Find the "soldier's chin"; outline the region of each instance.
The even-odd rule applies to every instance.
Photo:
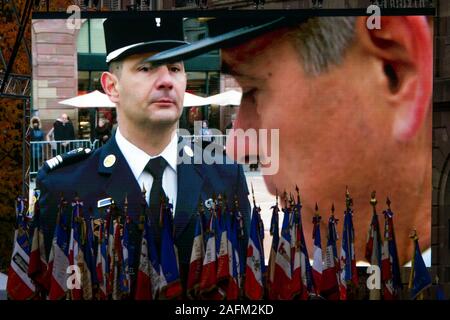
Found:
[[[151,122],[152,122],[156,125],[171,125],[177,122],[179,118],[179,114],[174,110],[158,110],[151,115]]]

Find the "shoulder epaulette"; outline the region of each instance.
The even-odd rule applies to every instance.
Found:
[[[89,148],[77,148],[66,153],[59,155],[48,160],[44,162],[44,167],[47,171],[51,171],[65,166],[71,164],[75,163],[87,158],[91,154],[92,150]]]

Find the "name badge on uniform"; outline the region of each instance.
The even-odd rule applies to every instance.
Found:
[[[100,208],[112,205],[114,202],[115,201],[111,198],[106,198],[104,199],[98,200],[97,205],[98,208]]]

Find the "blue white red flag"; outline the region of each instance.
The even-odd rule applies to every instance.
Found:
[[[137,278],[137,287],[135,293],[135,300],[152,300],[157,299],[161,284],[160,281],[161,276],[160,272],[161,268],[159,261],[156,245],[151,232],[150,219],[145,215],[143,226],[143,232],[142,236],[140,257]]]
[[[340,281],[339,262],[339,258],[337,250],[337,245],[338,235],[336,227],[338,219],[335,219],[334,214],[332,214],[328,222],[327,244],[324,263],[324,268],[322,278],[321,294],[325,299],[330,300],[339,300],[339,285]],[[334,205],[332,210],[334,213]]]
[[[261,300],[264,296],[264,284],[265,264],[263,242],[263,234],[260,230],[264,230],[262,221],[259,213],[260,209],[254,206],[252,213],[250,229],[250,235],[247,249],[246,270],[246,274],[244,286],[244,293],[246,297],[252,300]]]
[[[192,249],[190,260],[189,272],[188,276],[187,285],[187,297],[194,299],[198,297],[198,293],[201,275],[202,271],[202,267],[205,256],[204,229],[204,213],[199,211],[197,218]]]
[[[34,296],[36,289],[34,284],[31,280],[28,275],[31,247],[31,240],[29,232],[29,227],[26,215],[26,208],[25,199],[19,196],[16,202],[16,228],[14,236],[14,244],[10,267],[8,272],[7,293],[9,298],[13,300],[21,300],[30,299]]]
[[[390,208],[390,202],[388,198],[389,208],[383,212],[385,219],[384,237],[382,249],[382,268],[383,298],[385,300],[394,300],[398,299],[403,286],[402,285],[399,262],[394,229],[393,217],[393,213]]]
[[[226,296],[228,300],[236,300],[239,298],[240,292],[242,285],[241,281],[240,264],[240,251],[238,237],[238,221],[233,213],[234,212],[227,212],[228,216],[227,223],[228,247],[229,257],[229,279],[228,286],[226,290]]]
[[[271,295],[273,299],[278,299],[285,300],[292,299],[294,293],[293,282],[292,252],[291,247],[292,247],[291,230],[291,217],[292,215],[287,208],[283,209],[284,214],[280,238],[275,259],[274,281],[271,285]]]
[[[71,300],[81,300],[83,297],[83,273],[85,272],[84,267],[85,264],[84,259],[84,255],[82,249],[81,236],[83,225],[82,227],[82,222],[81,211],[82,203],[78,200],[72,203],[72,209],[71,226],[69,244],[69,265],[78,267],[80,272],[79,276],[72,277],[73,281],[73,289],[70,290],[70,296]]]
[[[313,241],[314,245],[313,252],[313,259],[312,274],[313,276],[315,289],[317,294],[320,294],[322,281],[323,267],[322,250],[321,243],[320,224],[321,218],[317,212],[313,219]],[[318,208],[316,203],[316,213]]]
[[[269,257],[268,272],[267,286],[268,298],[272,300],[277,299],[276,294],[272,289],[274,285],[275,281],[275,270],[276,258],[278,250],[279,240],[280,242],[279,225],[279,211],[278,204],[271,207],[272,211],[270,233],[272,237],[272,242],[271,249]]]
[[[294,220],[294,224],[298,233],[300,237],[300,254],[302,281],[308,292],[309,293],[313,293],[316,289],[315,290],[314,280],[312,272],[312,267],[310,262],[303,230],[301,210],[302,208],[300,201],[295,206]]]
[[[172,206],[169,202],[165,207],[163,215],[163,220],[161,240],[161,277],[164,284],[161,289],[160,294],[163,299],[174,299],[180,297],[182,293],[182,287],[180,279],[179,265],[178,258],[177,249],[174,243],[173,236],[173,220]]]
[[[59,209],[52,246],[49,258],[49,270],[51,271],[50,288],[48,298],[50,300],[57,300],[65,298],[67,290],[67,277],[68,279],[67,269],[69,265],[69,246],[71,222],[71,214],[66,213],[67,202],[62,199],[60,204]]]
[[[216,243],[217,265],[217,281],[218,293],[225,299],[228,282],[230,279],[230,268],[229,270],[230,256],[231,252],[228,252],[228,235],[227,220],[228,218],[220,200],[219,200],[216,209],[217,218],[216,223]]]

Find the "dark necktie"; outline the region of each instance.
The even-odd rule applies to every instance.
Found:
[[[152,229],[155,242],[159,248],[160,240],[161,228],[159,224],[160,212],[161,199],[166,197],[165,193],[162,186],[162,179],[164,171],[167,165],[166,161],[163,157],[159,156],[159,157],[151,159],[147,164],[144,170],[150,173],[153,178],[153,182],[150,193],[150,201],[149,205],[150,213],[151,229]]]

